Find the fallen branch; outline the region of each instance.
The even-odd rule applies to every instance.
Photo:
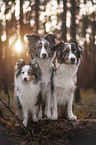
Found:
[[[8,107],[8,109],[15,118],[18,123],[19,123],[25,132],[29,137],[31,140],[31,138],[30,134],[28,130],[23,124],[20,119],[16,116],[9,106],[6,104],[4,100],[0,98],[0,100],[4,105],[7,109]]]

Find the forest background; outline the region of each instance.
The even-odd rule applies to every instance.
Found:
[[[27,64],[30,59],[31,58],[27,55],[26,55],[28,47],[28,42],[25,35],[34,33],[40,35],[41,37],[49,33],[53,33],[57,35],[57,43],[61,41],[62,40],[66,42],[68,42],[72,39],[77,41],[84,49],[83,55],[83,59],[78,73],[78,84],[79,88],[88,89],[88,88],[92,88],[96,89],[96,0],[41,0],[0,0],[0,77],[5,80],[6,85],[9,90],[13,90],[14,86],[14,67],[16,63],[16,62],[19,58],[23,58],[26,62]],[[3,88],[3,84],[1,82],[0,84],[0,90],[4,89]]]

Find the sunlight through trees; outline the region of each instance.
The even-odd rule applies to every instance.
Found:
[[[0,54],[0,66],[2,66],[2,70],[0,70],[0,75],[6,79],[5,71],[7,74],[8,78],[13,75],[7,70],[12,70],[12,74],[14,72],[13,68],[16,60],[20,57],[25,59],[28,60],[30,59],[26,56],[27,49],[27,45],[26,34],[33,33],[37,34],[41,36],[42,36],[49,33],[55,33],[57,36],[59,42],[62,39],[69,42],[73,39],[74,39],[79,42],[83,47],[84,45],[84,61],[82,64],[79,75],[80,79],[80,83],[82,87],[91,87],[91,85],[95,83],[94,80],[95,80],[96,70],[96,47],[95,49],[96,41],[96,0],[45,0],[47,1],[39,0],[4,0],[0,1],[0,47],[1,45]],[[8,80],[8,84],[11,84],[10,80]],[[85,82],[84,83],[85,76],[87,81]],[[86,72],[85,70],[86,64],[87,65]],[[90,74],[91,78],[89,79]],[[6,64],[6,69],[5,67]]]

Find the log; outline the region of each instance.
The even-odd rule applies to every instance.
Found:
[[[30,121],[28,125],[28,129],[31,135],[31,139],[28,138],[25,133],[23,129],[20,126],[19,128],[15,126],[9,122],[4,119],[1,119],[0,117],[0,140],[2,140],[2,145],[6,141],[7,144],[15,145],[18,144],[35,144],[40,145],[38,144],[47,145],[55,145],[53,144],[60,145],[58,144],[63,145],[63,144],[70,145],[96,145],[96,119],[79,119],[76,121],[70,121],[66,119],[58,119],[57,121],[47,120],[43,120],[36,123],[37,122],[34,122]],[[2,123],[6,125],[2,126]]]

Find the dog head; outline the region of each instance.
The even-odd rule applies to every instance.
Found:
[[[66,43],[62,42],[58,44],[53,46],[51,49],[53,50],[51,51],[56,51],[55,55],[53,59],[53,63],[54,63],[56,59],[57,63],[62,64],[60,63],[70,64],[75,65],[73,64],[78,64],[80,59],[81,59],[82,55],[82,47],[77,44],[76,42],[68,43]]]
[[[42,38],[38,37],[40,36],[35,35],[31,34],[33,35],[27,35],[26,37],[28,38],[29,44],[29,48],[28,53],[30,54],[31,58],[31,59],[36,58],[47,59],[48,57],[52,57],[53,55],[53,51],[52,53],[51,48],[54,44],[55,46],[55,38],[58,37],[54,34],[50,34],[46,35]]]
[[[23,82],[24,81],[26,83],[30,81],[32,81],[36,83],[37,82],[39,82],[37,81],[41,79],[41,72],[40,67],[36,64],[35,63],[33,64],[29,63],[29,65],[25,65],[25,63],[23,59],[22,59],[18,60],[18,62],[16,64],[16,78],[18,78],[20,76]]]

